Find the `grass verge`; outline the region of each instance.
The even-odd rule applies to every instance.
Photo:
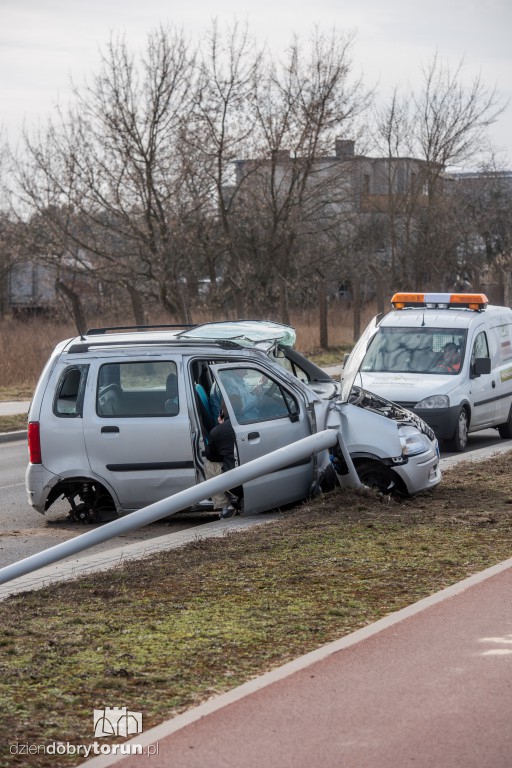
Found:
[[[26,385],[11,386],[0,386],[0,402],[5,401],[30,401],[33,395],[34,386]]]
[[[27,429],[27,414],[16,414],[14,415],[0,416],[0,433],[4,433]]]
[[[385,500],[374,492],[335,491],[284,515],[276,522],[217,540],[199,540],[185,547],[109,571],[10,598],[0,603],[0,750],[0,765],[62,766],[78,764],[80,759],[40,755],[20,756],[8,754],[14,743],[47,744],[55,741],[90,744],[93,740],[92,710],[116,705],[143,712],[145,729],[212,696],[403,607],[512,555],[512,453],[488,462],[458,464],[435,491],[400,503]]]

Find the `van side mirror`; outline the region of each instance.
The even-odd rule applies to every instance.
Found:
[[[491,362],[490,358],[486,357],[487,358],[476,358],[472,367],[472,377],[475,378],[485,374],[489,374],[491,371]]]

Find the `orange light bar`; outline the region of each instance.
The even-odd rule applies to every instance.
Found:
[[[450,304],[462,305],[466,306],[470,309],[477,311],[484,308],[489,304],[486,294],[451,294],[450,300]]]
[[[395,309],[402,309],[407,306],[420,306],[424,305],[425,301],[425,294],[421,293],[397,293],[392,297],[391,302]]]
[[[433,293],[407,293],[395,293],[391,300],[391,302],[395,309],[403,309],[406,307],[427,307],[438,308],[442,307],[447,308],[454,306],[468,308],[474,311],[479,311],[485,309],[488,304],[488,297],[484,294]]]

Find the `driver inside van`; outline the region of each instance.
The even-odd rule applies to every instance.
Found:
[[[453,342],[448,342],[442,349],[440,358],[434,366],[434,370],[443,371],[452,374],[458,373],[460,371],[461,363],[461,357],[457,345]]]

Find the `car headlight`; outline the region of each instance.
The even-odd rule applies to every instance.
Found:
[[[449,397],[446,395],[434,395],[424,399],[415,405],[416,408],[421,409],[446,408],[449,407]]]
[[[401,426],[398,428],[402,451],[402,456],[413,456],[427,451],[432,448],[432,444],[426,435],[422,434],[416,427],[410,426]]]

